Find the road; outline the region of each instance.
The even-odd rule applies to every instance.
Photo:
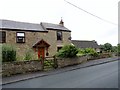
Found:
[[[3,88],[118,88],[118,61],[113,61],[115,62],[111,62],[104,64],[98,65],[85,68],[79,69],[74,70],[61,73],[53,75],[52,75],[41,77],[36,78],[27,80],[14,83],[3,85]]]

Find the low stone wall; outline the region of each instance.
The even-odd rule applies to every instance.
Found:
[[[100,55],[100,58],[108,58],[112,56],[112,53],[104,53]]]
[[[104,54],[100,54],[100,55],[96,57],[92,56],[87,56],[87,59],[90,60],[102,59],[103,58],[108,58],[112,56],[112,54],[108,53],[102,53]]]
[[[109,58],[110,56],[110,54],[108,53],[103,53],[105,54],[100,54],[100,55],[96,57],[90,56],[85,56],[73,58],[57,58],[58,69],[59,68],[73,65],[81,64],[82,62],[86,62],[86,61],[100,59],[105,58]]]
[[[70,58],[61,58],[57,59],[58,67],[59,68],[68,66],[80,64],[80,63],[85,62],[87,61],[87,57],[85,56],[81,56],[83,57]]]
[[[30,72],[41,71],[42,70],[42,66],[40,62],[41,61],[35,60],[31,60],[29,61],[21,61],[17,62],[19,61],[13,62],[6,62],[2,63],[2,76],[4,77],[5,76],[9,76],[17,74],[22,74],[23,73]]]
[[[12,75],[25,73],[29,72],[42,71],[43,69],[41,64],[39,60],[32,60],[28,61],[22,61],[10,62],[6,62],[2,63],[2,74],[3,78],[5,76],[10,76]],[[111,56],[108,54],[101,54],[101,55],[97,57],[87,56],[78,57],[72,58],[57,58],[56,65],[57,63],[58,68],[62,68],[63,67],[75,65],[80,64],[83,62],[85,62],[89,60],[94,60],[96,59],[107,58]]]

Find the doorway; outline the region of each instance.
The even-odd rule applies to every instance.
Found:
[[[44,47],[40,47],[39,49],[38,47],[38,57],[40,60],[41,56],[43,60],[45,57],[45,48]]]

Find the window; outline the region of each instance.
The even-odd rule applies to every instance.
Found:
[[[17,34],[16,38],[16,42],[19,43],[25,43],[25,33],[23,32],[17,32],[16,36]]]
[[[5,43],[6,41],[6,32],[4,31],[0,31],[0,43]]]
[[[61,31],[57,31],[57,40],[62,40],[62,32]]]
[[[63,47],[57,47],[57,51],[59,52],[59,50]]]

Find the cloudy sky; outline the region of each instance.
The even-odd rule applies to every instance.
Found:
[[[3,13],[0,13],[0,19],[5,19],[18,21],[35,23],[46,22],[57,24],[58,24],[61,18],[62,17],[66,27],[72,31],[72,39],[77,40],[95,40],[99,43],[97,44],[103,44],[107,42],[113,44],[111,45],[116,45],[118,42],[118,26],[115,24],[118,24],[118,3],[120,0],[66,0],[69,2],[87,11],[88,12],[101,18],[105,20],[100,20],[100,19],[85,12],[71,5],[63,0],[1,0],[0,11]]]

